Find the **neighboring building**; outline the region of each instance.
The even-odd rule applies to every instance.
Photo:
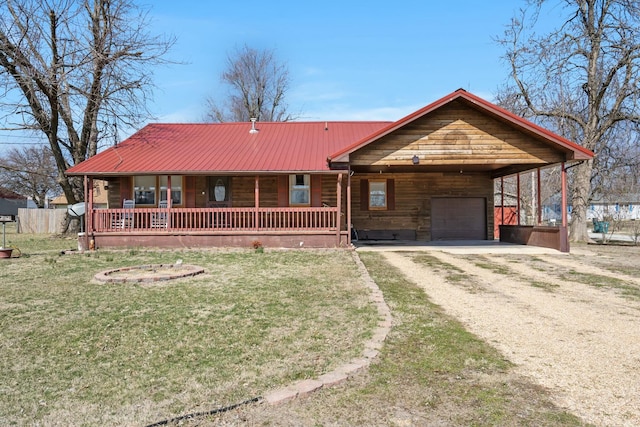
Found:
[[[108,207],[108,182],[104,180],[97,180],[99,179],[93,181],[93,205],[95,209],[103,209]],[[63,194],[57,197],[56,197],[49,202],[49,207],[56,209],[67,209],[69,205],[66,196]]]
[[[27,197],[23,196],[5,188],[0,187],[0,216],[9,216],[16,217],[18,214],[18,209],[27,207]]]
[[[86,177],[91,186],[97,178],[108,182],[109,209],[96,209],[95,200],[89,199],[86,231],[97,246],[248,246],[257,239],[266,246],[309,247],[335,247],[349,244],[354,226],[360,239],[445,240],[449,239],[494,239],[494,179],[540,167],[591,158],[594,153],[461,89],[395,122],[306,122],[187,124],[149,124],[128,139],[69,169],[67,175]],[[566,238],[566,226],[560,232]]]
[[[587,219],[592,220],[605,220],[609,219],[620,220],[636,220],[640,219],[640,194],[629,194],[620,196],[608,195],[609,196],[597,195],[594,196],[587,211]]]

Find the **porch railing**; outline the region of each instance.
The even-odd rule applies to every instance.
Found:
[[[337,230],[338,212],[337,207],[281,208],[268,207],[250,208],[175,208],[97,209],[93,211],[93,227],[95,232],[145,232],[152,231],[156,232],[169,231],[191,232],[260,231],[333,231]]]

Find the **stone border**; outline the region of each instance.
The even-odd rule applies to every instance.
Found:
[[[379,316],[383,319],[378,324],[371,339],[365,343],[365,348],[361,357],[354,359],[330,372],[322,375],[315,379],[302,380],[268,393],[263,397],[264,401],[272,405],[282,404],[299,397],[304,397],[324,387],[330,387],[340,384],[360,371],[368,367],[377,356],[392,326],[392,317],[390,309],[384,300],[382,292],[370,276],[355,250],[351,250],[352,257],[365,284],[370,289],[370,300],[376,304]]]
[[[125,267],[108,270],[99,273],[94,276],[97,281],[108,283],[141,283],[172,280],[181,278],[194,276],[205,272],[204,268],[194,265],[172,264],[152,264],[150,265],[142,265],[129,267]],[[151,270],[155,268],[175,269],[175,274],[171,273],[165,274],[155,274],[151,271],[148,276],[143,275],[135,278],[121,277],[110,277],[111,274],[118,272],[124,272],[136,270]]]

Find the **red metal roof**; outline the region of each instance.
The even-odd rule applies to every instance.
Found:
[[[186,124],[152,124],[148,125],[121,143],[67,170],[68,175],[91,175],[98,176],[144,174],[176,174],[237,173],[278,172],[318,172],[329,171],[328,162],[347,162],[349,154],[425,115],[453,101],[461,100],[471,107],[517,128],[566,153],[567,160],[580,160],[593,158],[592,152],[529,121],[461,89],[454,92],[395,122],[260,122],[256,124],[258,132],[250,133],[252,123]]]
[[[553,144],[558,148],[571,154],[567,160],[586,160],[593,157],[594,153],[587,149],[525,119],[468,92],[463,89],[459,89],[454,92],[393,123],[354,143],[335,152],[329,156],[330,161],[337,162],[348,161],[348,154],[353,152],[419,118],[455,100],[462,100],[482,112],[493,116],[521,129],[537,136],[548,143]]]
[[[250,133],[252,123],[186,124],[152,124],[148,125],[124,141],[67,170],[68,175],[86,175],[169,174],[193,174],[215,172],[247,173],[272,171],[277,172],[290,172],[303,171],[312,172],[329,171],[326,159],[328,154],[341,149],[388,125],[391,122],[256,122],[257,133]]]

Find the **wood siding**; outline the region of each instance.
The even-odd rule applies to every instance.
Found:
[[[410,166],[414,155],[418,156],[420,165],[424,166],[469,165],[490,165],[494,168],[515,164],[544,164],[564,161],[562,154],[531,136],[489,116],[483,114],[459,102],[453,102],[438,110],[405,126],[351,154],[350,158],[352,166]]]
[[[362,179],[380,179],[380,174],[357,174],[352,177],[352,223],[362,237],[366,237],[366,230],[377,232],[370,234],[375,238],[394,239],[393,234],[407,238],[413,233],[414,239],[426,241],[431,240],[431,197],[481,197],[486,199],[486,234],[489,239],[493,239],[493,181],[488,173],[482,174],[436,173],[412,174],[383,174],[384,179],[394,179],[395,195],[395,210],[362,210],[360,189]],[[385,234],[377,231],[388,230]]]
[[[124,199],[131,199],[132,195],[132,177],[118,177],[116,178],[109,178],[105,180],[108,186],[108,195],[107,208],[121,208]]]
[[[260,198],[260,207],[279,207],[279,199],[286,195],[282,208],[288,206],[288,190],[289,175],[283,175],[259,176]],[[336,193],[337,175],[329,174],[311,176],[311,199],[313,207],[320,207],[324,204],[335,207],[337,202]],[[231,200],[230,207],[255,207],[255,176],[234,176],[230,182]],[[208,208],[208,176],[185,176],[184,186],[185,207]],[[109,189],[109,208],[121,208],[123,198],[131,198],[132,179],[128,177],[108,179]],[[342,187],[343,202],[342,206],[346,206],[346,178]],[[285,187],[279,189],[279,180],[283,182]]]
[[[187,180],[187,183],[194,185],[194,188],[190,190],[195,192],[195,208],[201,208],[208,207],[208,197],[209,199],[208,190],[208,184],[207,177],[203,176],[195,176],[192,181]]]
[[[231,186],[232,188],[232,195],[231,205],[234,207],[251,207],[255,206],[255,176],[242,176],[238,177],[233,177]],[[278,207],[278,176],[261,176],[259,179],[259,187],[260,195],[259,202],[261,207]]]

